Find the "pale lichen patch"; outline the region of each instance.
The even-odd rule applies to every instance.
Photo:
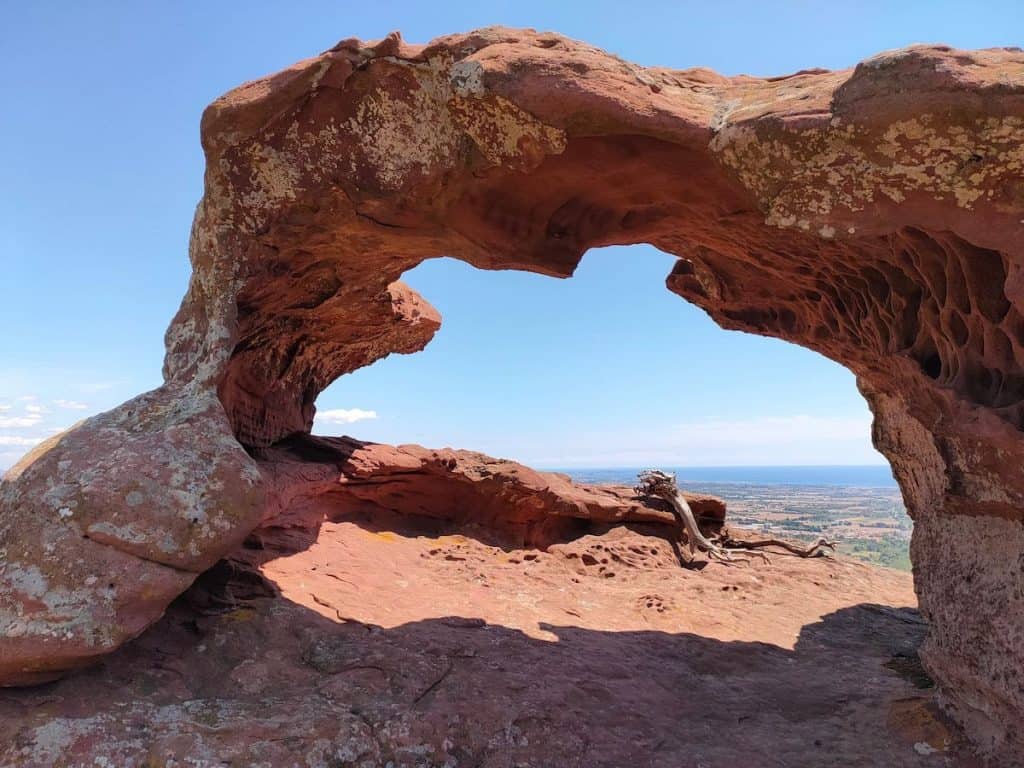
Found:
[[[488,99],[464,99],[458,98],[453,101],[453,112],[457,123],[473,141],[487,161],[495,165],[527,166],[536,164],[547,154],[558,154],[564,151],[567,139],[562,131],[544,124],[514,104],[500,97],[492,97]]]
[[[417,79],[409,95],[398,99],[382,87],[360,103],[355,115],[349,120],[346,129],[359,142],[366,168],[371,170],[382,189],[395,190],[402,188],[412,175],[423,176],[440,167],[447,166],[458,151],[460,134],[443,102],[438,99],[432,78]]]
[[[717,132],[709,146],[760,200],[770,225],[807,229],[805,220],[831,226],[826,220],[836,208],[860,212],[880,196],[902,203],[911,193],[926,192],[939,199],[950,198],[959,208],[970,209],[980,197],[995,198],[1004,182],[1024,172],[1024,120],[1017,117],[986,117],[950,124],[928,113],[913,119],[894,122],[881,131],[864,126],[831,122],[819,128],[799,129],[729,125]]]
[[[482,96],[484,92],[483,75],[484,70],[480,62],[471,60],[464,60],[452,64],[450,72],[450,81],[455,95],[462,97]]]
[[[34,564],[17,561],[7,563],[0,586],[0,637],[14,638],[25,637],[53,638],[67,641],[76,640],[90,646],[107,647],[112,643],[114,627],[97,620],[97,603],[109,602],[114,597],[98,593],[88,585],[69,587],[56,582]],[[45,606],[45,612],[34,609],[35,604]]]
[[[329,118],[316,126],[296,117],[276,142],[269,134],[259,136],[217,158],[217,174],[208,183],[208,203],[217,210],[218,220],[251,234],[262,230],[271,215],[306,192],[308,187],[342,175],[357,180],[370,174],[379,190],[396,191],[459,165],[470,138],[490,163],[534,162],[539,155],[564,150],[564,135],[505,100],[486,94],[481,63],[472,60],[453,62],[450,56],[440,55],[419,63],[386,56],[369,63],[363,72],[380,82],[363,94],[348,117]]]

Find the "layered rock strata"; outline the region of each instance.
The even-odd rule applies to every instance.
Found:
[[[416,445],[391,446],[343,438],[319,438],[306,435],[289,438],[256,453],[264,477],[268,500],[261,524],[254,533],[256,540],[269,535],[272,529],[297,529],[315,532],[324,520],[339,520],[388,513],[441,520],[469,527],[509,545],[544,548],[582,535],[604,524],[655,523],[667,527],[666,536],[679,536],[679,522],[667,504],[658,498],[638,498],[632,487],[575,483],[565,474],[537,471],[518,463],[466,450],[432,450]],[[705,535],[720,533],[726,520],[726,503],[713,495],[683,492]]]

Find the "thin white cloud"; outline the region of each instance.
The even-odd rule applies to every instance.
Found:
[[[613,431],[563,435],[547,439],[540,454],[537,439],[505,441],[498,448],[485,444],[472,445],[474,449],[492,452],[496,449],[534,466],[562,467],[705,466],[852,464],[880,464],[885,460],[871,445],[871,416],[865,414],[836,417],[801,414],[743,419],[712,419]]]
[[[29,447],[37,445],[42,442],[42,438],[0,435],[0,446],[10,446]]]
[[[40,414],[31,414],[27,416],[22,416],[0,417],[0,428],[26,428],[34,426],[40,422],[41,418]]]
[[[24,395],[16,398],[16,400],[23,402],[33,401],[39,398],[35,395]]]
[[[25,411],[30,414],[37,415],[41,415],[49,412],[48,409],[43,406],[30,404],[25,406]]]
[[[738,445],[768,445],[813,440],[829,441],[858,439],[870,435],[871,417],[821,417],[802,415],[766,417],[738,420],[712,420],[679,424],[671,430],[678,437],[708,443]]]
[[[79,384],[78,389],[83,392],[90,393],[97,393],[109,390],[129,383],[128,380],[117,380],[113,381],[107,381]]]
[[[88,409],[88,405],[77,401],[64,399],[57,399],[52,402],[60,408],[72,410],[84,410]]]
[[[373,419],[377,419],[377,412],[372,410],[366,410],[358,408],[350,409],[334,409],[321,411],[316,414],[316,421],[325,424],[349,424],[360,421]]]

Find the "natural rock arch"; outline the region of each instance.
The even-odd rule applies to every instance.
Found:
[[[397,278],[423,259],[447,254],[481,267],[569,276],[588,247],[646,242],[679,257],[667,287],[705,310],[723,327],[784,338],[820,352],[852,369],[875,415],[874,442],[891,462],[916,525],[912,551],[917,589],[932,632],[922,654],[950,709],[987,749],[1011,749],[1024,704],[1024,474],[1024,107],[1024,54],[1016,48],[967,52],[929,45],[883,54],[843,72],[811,70],[778,79],[727,78],[705,70],[642,68],[558,35],[491,28],[409,47],[396,34],[371,45],[350,40],[276,75],[244,85],[210,105],[201,124],[208,171],[189,246],[194,269],[188,293],[166,336],[165,385],[52,440],[18,465],[0,490],[0,544],[7,558],[0,582],[0,680],[19,684],[52,677],[118,645],[155,620],[168,602],[258,524],[267,504],[257,451],[311,426],[316,395],[334,379],[388,354],[421,350],[440,324],[437,314]]]

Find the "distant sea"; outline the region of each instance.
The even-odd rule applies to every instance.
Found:
[[[658,467],[667,471],[675,472],[680,483],[728,483],[762,485],[832,486],[868,488],[893,488],[898,487],[887,465],[856,465],[852,466],[772,466]],[[566,473],[579,482],[632,485],[642,468],[584,468],[556,469],[547,470]]]

